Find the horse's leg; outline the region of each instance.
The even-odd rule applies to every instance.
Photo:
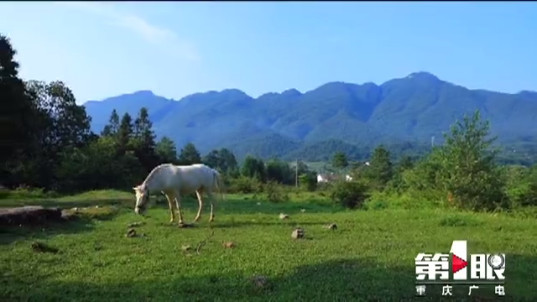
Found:
[[[178,191],[175,191],[175,200],[178,213],[179,218],[178,219],[178,224],[181,225],[183,224],[183,218],[181,210],[180,199],[181,199],[180,195]]]
[[[201,215],[202,208],[203,206],[203,202],[202,197],[198,189],[196,192],[196,193],[198,200],[199,204],[199,208],[196,216],[194,220],[194,222],[196,222],[200,219]]]
[[[210,203],[210,215],[209,222],[213,222],[214,220],[215,214],[214,216],[213,209],[214,196],[215,196],[211,191],[208,195],[209,195]]]
[[[169,205],[170,215],[170,223],[173,223],[175,217],[174,213],[173,198],[171,198],[169,193],[165,192],[165,195]]]

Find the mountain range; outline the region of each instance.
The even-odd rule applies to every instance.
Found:
[[[112,110],[116,109],[120,116],[127,112],[134,118],[142,106],[147,108],[157,137],[166,136],[174,140],[179,151],[187,142],[193,142],[201,154],[205,154],[214,149],[225,147],[233,151],[239,159],[249,154],[266,158],[275,156],[290,160],[298,158],[310,161],[329,159],[335,151],[344,151],[352,158],[367,157],[372,148],[380,144],[400,150],[424,150],[430,148],[431,143],[442,143],[443,135],[456,120],[479,109],[483,118],[490,121],[492,134],[498,136],[498,142],[508,147],[530,145],[537,141],[537,92],[527,91],[512,94],[481,90],[473,90],[441,80],[433,74],[425,72],[415,72],[403,78],[393,79],[379,85],[373,83],[357,84],[338,82],[330,82],[310,91],[302,93],[293,88],[279,93],[267,93],[255,99],[237,89],[230,89],[192,94],[177,101],[158,96],[150,91],[141,91],[108,98],[101,101],[89,101],[84,104],[87,112],[92,118],[91,129],[98,134],[108,122]]]

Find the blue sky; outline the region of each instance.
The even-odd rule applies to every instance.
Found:
[[[447,81],[475,89],[484,89],[513,93],[523,90],[537,90],[537,2],[523,2],[420,2],[189,2],[110,2],[106,3],[88,2],[0,2],[0,32],[8,36],[18,53],[16,58],[21,65],[20,74],[23,79],[62,80],[72,89],[79,103],[142,90],[151,90],[159,95],[176,99],[192,93],[238,87],[254,98],[266,92],[279,92],[293,87],[305,92],[332,80],[356,83],[372,82],[380,84],[390,79],[403,77],[415,71],[428,71]]]

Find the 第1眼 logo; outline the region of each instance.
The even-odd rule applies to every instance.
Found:
[[[505,254],[501,253],[491,254],[485,253],[473,254],[467,255],[467,240],[458,240],[452,242],[450,253],[436,253],[432,254],[424,253],[418,253],[415,259],[416,279],[416,295],[421,296],[426,296],[428,289],[428,285],[433,291],[440,290],[442,286],[441,293],[444,296],[452,296],[454,288],[464,288],[468,295],[472,295],[472,291],[491,290],[498,296],[505,296],[505,278],[504,274],[506,265],[506,259]]]

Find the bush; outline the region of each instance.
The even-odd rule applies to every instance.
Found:
[[[363,208],[367,210],[376,210],[388,208],[411,209],[422,209],[441,208],[445,206],[442,199],[438,197],[438,192],[429,190],[419,191],[409,190],[402,193],[383,191],[373,191],[370,195],[365,203],[364,202]]]
[[[289,197],[284,187],[273,181],[269,181],[265,186],[265,189],[266,197],[269,202],[276,203],[284,202],[289,200]]]
[[[242,193],[246,194],[251,193],[259,193],[263,191],[262,183],[256,179],[248,177],[242,176],[235,179],[229,179],[229,186],[228,191],[231,193]]]
[[[354,209],[352,208],[361,207],[368,196],[367,191],[367,186],[360,182],[349,182],[341,181],[334,184],[332,188],[331,197],[333,201],[338,203],[347,208]]]

